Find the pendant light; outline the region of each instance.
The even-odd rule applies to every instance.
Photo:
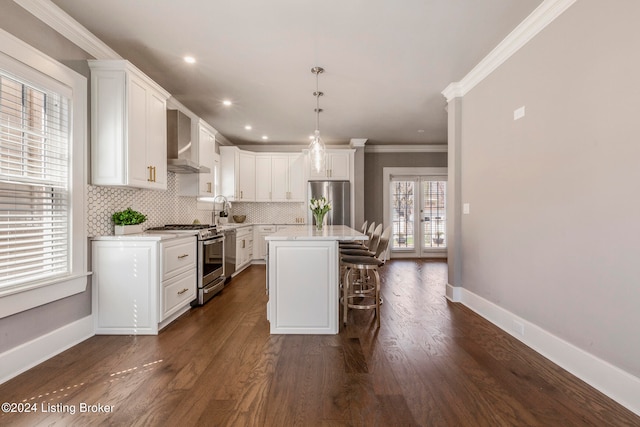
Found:
[[[319,114],[323,111],[319,106],[319,97],[324,95],[324,93],[319,91],[318,84],[318,76],[325,71],[322,67],[314,67],[310,70],[316,77],[316,91],[312,93],[316,98],[316,107],[314,111],[316,112],[316,128],[311,142],[308,146],[311,165],[313,170],[317,173],[321,173],[325,168],[325,146],[320,136],[319,125]]]

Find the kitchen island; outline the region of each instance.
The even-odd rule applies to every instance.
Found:
[[[268,245],[267,264],[267,292],[269,296],[267,307],[267,317],[270,322],[270,333],[275,334],[337,334],[339,327],[339,241],[365,241],[367,236],[346,226],[326,226],[319,232],[314,226],[292,226],[265,237]]]

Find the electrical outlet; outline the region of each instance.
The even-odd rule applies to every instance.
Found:
[[[522,106],[514,110],[514,121],[519,119],[525,116],[525,106]]]

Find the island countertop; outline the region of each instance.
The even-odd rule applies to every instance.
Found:
[[[265,237],[266,241],[287,240],[320,240],[361,241],[369,239],[366,235],[347,226],[342,225],[324,226],[322,230],[317,230],[315,226],[307,224],[303,225],[289,226]]]

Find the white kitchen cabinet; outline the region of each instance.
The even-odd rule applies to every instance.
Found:
[[[190,302],[196,298],[197,276],[197,248],[195,235],[170,239],[125,237],[127,238],[105,237],[92,241],[93,257],[92,304],[95,329],[95,334],[154,335],[165,326],[190,308]]]
[[[265,155],[259,154],[255,156],[256,195],[256,201],[272,201],[272,177],[275,172],[272,167],[272,155]]]
[[[220,146],[220,153],[221,183],[221,194],[225,196],[231,201],[255,201],[256,195],[256,187],[255,154],[253,153],[244,151],[232,146]]]
[[[197,135],[194,141],[197,147],[199,165],[208,168],[211,172],[186,174],[180,174],[179,179],[178,194],[182,196],[213,197],[219,193],[219,171],[220,157],[215,151],[215,145],[216,141],[215,137],[216,131],[205,122],[200,119],[197,126],[197,132],[192,132]]]
[[[149,189],[167,190],[167,154],[166,104],[169,94],[126,60],[89,60],[91,71],[91,162],[92,184],[108,186],[124,186]]]
[[[256,201],[284,201],[293,202],[305,200],[304,187],[305,189],[304,170],[304,158],[302,154],[283,153],[281,154],[258,154],[255,156],[256,174]]]
[[[325,160],[325,169],[319,172],[315,171],[311,165],[311,162],[308,162],[309,166],[309,179],[340,180],[352,180],[351,176],[353,169],[353,165],[354,159],[353,154],[353,150],[327,150]]]
[[[254,239],[253,234],[253,226],[247,226],[245,227],[241,227],[236,230],[236,272],[240,271],[248,266],[251,262],[253,258],[253,243]]]
[[[265,237],[277,231],[277,225],[255,225],[254,228],[254,235],[253,256],[253,260],[264,261],[267,253]]]

